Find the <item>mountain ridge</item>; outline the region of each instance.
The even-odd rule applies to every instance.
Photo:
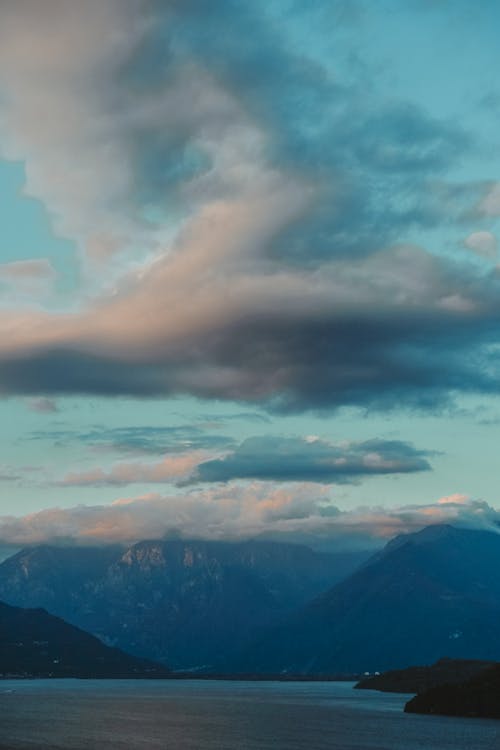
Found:
[[[100,551],[89,548],[58,548],[48,545],[22,550],[0,564],[0,597],[17,606],[43,606],[52,612],[98,636],[110,645],[116,645],[132,653],[159,661],[178,669],[210,667],[223,662],[228,653],[236,652],[260,629],[266,628],[328,587],[361,559],[362,555],[344,556],[316,552],[302,545],[260,541],[220,542],[193,540],[146,540],[124,548],[108,548]]]
[[[165,667],[146,660],[136,658],[118,649],[108,647],[93,636],[69,624],[40,608],[26,609],[15,607],[0,601],[0,677],[63,677],[98,678],[166,678],[171,674]]]
[[[497,626],[500,615],[500,581],[497,574],[500,563],[500,535],[492,531],[474,530],[442,525],[394,539],[346,579],[313,600],[287,622],[269,632],[241,655],[241,667],[253,665],[254,669],[311,673],[335,671],[372,672],[403,668],[411,664],[431,663],[444,656],[492,661],[500,661],[500,635]]]

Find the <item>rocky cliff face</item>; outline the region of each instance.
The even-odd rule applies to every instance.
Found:
[[[302,546],[267,542],[230,543],[174,540],[141,542],[128,548],[79,549],[40,547],[22,551],[0,564],[0,598],[20,606],[41,606],[104,639],[107,643],[181,669],[229,666],[228,655],[239,651],[263,629],[272,625],[335,582],[356,564],[355,558],[319,554]]]

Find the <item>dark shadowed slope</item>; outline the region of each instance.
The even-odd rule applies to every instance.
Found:
[[[439,660],[435,664],[424,666],[415,666],[397,670],[393,670],[361,680],[355,687],[359,689],[367,689],[385,692],[408,693],[420,693],[434,687],[446,684],[457,684],[465,681],[491,667],[496,666],[496,662],[444,658]]]
[[[415,697],[406,704],[405,711],[409,713],[437,714],[453,716],[500,719],[500,666],[496,666],[482,672],[478,675],[463,683],[456,685],[444,685],[433,688]]]
[[[262,628],[270,626],[352,571],[357,563],[368,555],[332,555],[316,553],[304,546],[269,542],[233,542],[143,541],[128,548],[110,548],[100,549],[39,547],[21,551],[0,565],[0,598],[19,606],[40,606],[132,653],[161,661],[176,668],[210,667],[225,661],[227,655],[240,650]]]
[[[52,615],[41,609],[20,609],[0,602],[0,676],[120,678],[168,677],[168,671],[165,667],[133,657],[117,649],[107,647],[96,638]]]
[[[431,663],[444,656],[496,661],[500,659],[500,535],[494,532],[462,529],[446,526],[433,526],[416,533],[397,537],[355,573],[307,606],[282,626],[271,631],[243,655],[238,667],[273,672],[282,670],[307,673],[383,671],[415,664]]]

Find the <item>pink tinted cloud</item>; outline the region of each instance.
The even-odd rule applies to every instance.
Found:
[[[497,278],[472,277],[469,265],[451,267],[448,261],[407,242],[385,247],[372,237],[376,252],[343,254],[343,239],[326,254],[315,255],[315,245],[323,243],[314,230],[306,243],[307,255],[294,259],[293,235],[300,237],[328,201],[328,214],[341,215],[346,205],[364,205],[364,182],[353,204],[343,195],[348,183],[342,171],[312,162],[310,170],[272,157],[278,134],[237,86],[228,86],[217,65],[212,75],[198,54],[175,56],[164,78],[127,87],[127,75],[156,18],[151,6],[171,6],[134,0],[74,2],[24,0],[0,4],[0,94],[5,107],[0,126],[7,156],[26,161],[27,193],[42,199],[54,221],[55,230],[78,244],[82,285],[70,309],[23,313],[17,308],[0,312],[0,374],[5,391],[33,393],[83,392],[150,394],[189,393],[200,397],[257,400],[283,399],[295,406],[310,405],[321,391],[328,405],[366,401],[371,397],[415,389],[420,403],[422,384],[446,390],[472,378],[466,367],[461,378],[456,371],[458,358],[437,367],[428,353],[440,350],[433,339],[449,325],[454,335],[467,329],[461,322],[491,320],[499,314]],[[139,201],[141,192],[140,143],[179,143],[177,157],[192,151],[210,166],[179,181],[174,190],[181,211],[162,193],[157,211],[169,210],[164,225],[148,216],[153,205]],[[347,244],[358,233],[357,218],[340,228]],[[496,193],[485,199],[484,212],[494,215]],[[274,253],[288,236],[291,252]],[[168,35],[169,14],[158,13]],[[473,347],[481,337],[471,332],[467,341]]]
[[[33,259],[0,264],[0,286],[3,290],[4,304],[24,304],[28,302],[32,304],[38,300],[48,297],[52,290],[56,277],[56,272],[49,260],[45,259]]]
[[[459,493],[454,493],[447,496],[442,497],[437,501],[439,505],[466,505],[470,502],[470,497],[466,495]]]
[[[139,462],[124,462],[118,463],[108,470],[97,468],[82,472],[69,472],[57,484],[64,486],[85,486],[124,485],[138,483],[160,483],[183,480],[188,478],[199,463],[209,457],[206,451],[194,451],[187,453],[165,457],[160,461],[147,463]]]
[[[469,500],[442,503],[438,501],[422,506],[401,506],[396,508],[370,507],[341,511],[333,502],[331,488],[307,484],[279,485],[263,482],[254,482],[249,484],[236,484],[168,495],[149,493],[141,496],[120,498],[109,505],[83,506],[49,509],[22,517],[4,517],[0,519],[0,544],[23,545],[61,541],[80,544],[123,542],[128,543],[148,538],[156,539],[175,534],[185,538],[228,539],[254,538],[263,536],[345,546],[355,539],[357,544],[376,546],[398,534],[416,531],[426,526],[445,523],[499,531],[500,513],[483,501]]]
[[[54,413],[58,411],[58,406],[56,400],[45,397],[39,397],[41,398],[28,399],[26,403],[29,410],[35,412],[43,414],[46,413]]]

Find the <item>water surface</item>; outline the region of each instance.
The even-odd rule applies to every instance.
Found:
[[[352,683],[285,683],[190,681],[128,681],[33,680],[35,681],[0,681],[0,750],[102,750],[142,750],[148,748],[162,750],[336,750],[496,750],[500,747],[500,722],[408,715],[401,711],[408,696],[353,690]]]

